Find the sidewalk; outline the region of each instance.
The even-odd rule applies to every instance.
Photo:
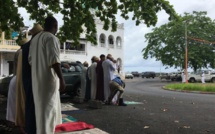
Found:
[[[54,134],[108,134],[108,133],[100,129],[95,126],[91,129],[79,130],[81,131],[65,132],[60,132]],[[5,96],[1,95],[0,96],[0,122],[5,120],[6,118],[6,114],[7,98]],[[81,110],[77,108],[75,108],[73,103],[69,102],[65,103],[60,103],[62,104],[61,107],[62,113],[65,112],[71,112]],[[0,134],[21,134],[20,128],[19,127],[15,127],[10,131],[5,131],[5,129],[3,126],[2,128],[0,123]],[[63,119],[61,120],[65,123],[76,122],[80,121],[74,117],[70,116],[71,115],[62,114]],[[69,119],[64,119],[67,117],[69,117]],[[80,122],[84,122],[86,121],[82,121]]]

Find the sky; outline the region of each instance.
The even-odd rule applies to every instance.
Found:
[[[130,20],[123,21],[125,20],[119,18],[117,22],[124,23],[125,32],[124,30],[124,71],[127,72],[135,71],[142,72],[146,71],[165,72],[170,72],[179,70],[179,68],[175,69],[176,68],[172,68],[164,69],[167,67],[162,65],[161,61],[157,61],[154,59],[146,59],[148,60],[143,59],[142,53],[142,49],[146,47],[147,43],[144,37],[146,33],[152,32],[151,30],[153,27],[148,28],[146,25],[142,24],[138,26],[135,26],[135,22],[130,19]],[[182,15],[185,12],[191,13],[194,11],[207,11],[208,14],[207,14],[210,18],[215,19],[215,7],[214,9],[215,4],[215,0],[169,0],[170,4],[174,6],[175,12]],[[162,11],[157,14],[158,16],[158,21],[156,27],[158,27],[166,23],[168,23],[168,15],[164,12],[166,11]],[[188,69],[188,71],[192,71],[192,69]]]
[[[142,53],[142,49],[146,47],[147,43],[144,37],[146,33],[152,32],[152,28],[155,28],[153,27],[148,27],[144,24],[141,24],[138,26],[135,25],[135,21],[130,20],[125,20],[118,15],[116,20],[120,23],[124,23],[124,71],[127,72],[135,71],[142,72],[146,71],[165,72],[171,72],[179,70],[179,68],[175,69],[176,68],[170,68],[166,69],[166,68],[167,67],[162,65],[161,61],[157,61],[154,59],[146,59],[148,60],[143,59]],[[215,0],[169,0],[169,2],[174,8],[176,12],[177,13],[181,15],[185,12],[191,13],[194,11],[207,11],[208,14],[207,14],[210,18],[215,19],[215,13],[214,15],[215,10],[214,5],[215,7]],[[166,11],[161,11],[157,14],[158,16],[158,21],[156,27],[158,27],[166,23],[168,23],[168,18],[169,16],[164,12]],[[24,23],[29,25],[34,23],[32,22],[34,21],[29,21],[25,10],[23,9],[19,9],[19,12],[23,15],[24,19]],[[192,71],[192,69],[188,69],[188,71]]]

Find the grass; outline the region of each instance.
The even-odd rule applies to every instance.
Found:
[[[178,84],[169,84],[164,87],[171,90],[182,90],[195,91],[210,92],[215,92],[215,84],[207,83],[204,84],[200,83],[189,83],[187,84],[182,83]]]

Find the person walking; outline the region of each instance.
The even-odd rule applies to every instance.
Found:
[[[111,54],[108,54],[106,57],[106,59],[102,64],[104,75],[104,96],[105,102],[108,102],[108,98],[110,94],[110,90],[109,83],[114,77],[114,72],[116,69],[114,66],[113,62],[112,61],[113,59]]]
[[[54,134],[55,126],[62,123],[60,96],[59,90],[62,91],[65,89],[65,82],[61,71],[60,52],[60,44],[58,39],[55,35],[58,29],[58,24],[57,20],[53,17],[50,16],[45,19],[44,30],[36,35],[32,40],[30,45],[29,54],[29,64],[31,65],[32,83],[32,88],[35,106],[37,134]]]
[[[97,64],[96,70],[97,82],[96,98],[96,100],[104,101],[104,74],[102,64],[105,59],[105,55],[103,54],[100,55],[100,60]]]

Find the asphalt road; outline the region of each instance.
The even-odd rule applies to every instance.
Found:
[[[105,106],[101,109],[89,109],[86,104],[78,104],[74,106],[81,108],[82,110],[75,112],[69,114],[78,119],[94,125],[94,126],[112,134],[215,134],[215,95],[202,94],[190,93],[178,92],[163,90],[161,87],[166,84],[171,83],[170,81],[155,79],[148,79],[136,78],[132,80],[125,80],[126,84],[124,99],[128,101],[142,102],[144,104],[128,105],[127,107],[111,106]]]
[[[159,79],[148,79],[137,78],[133,79],[129,79],[125,80],[126,84],[124,99],[127,101],[141,102],[143,104],[131,104],[125,107],[117,106],[103,105],[102,109],[92,109],[88,107],[88,103],[80,104],[75,104],[75,107],[81,109],[76,111],[66,112],[66,113],[81,121],[91,124],[98,128],[103,130],[111,134],[215,134],[215,95],[203,94],[189,93],[179,92],[164,90],[161,87],[164,85],[173,82],[164,80],[160,81]],[[5,110],[5,102],[3,106],[1,103],[1,116]],[[61,102],[73,102],[68,98],[63,98]]]

